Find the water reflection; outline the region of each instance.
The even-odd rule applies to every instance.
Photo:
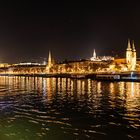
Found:
[[[53,78],[31,77],[6,77],[2,76],[4,77],[0,77],[0,138],[6,139],[10,138],[19,139],[32,139],[37,137],[39,139],[53,138],[54,139],[60,136],[61,139],[65,139],[65,136],[69,136],[70,139],[106,139],[104,138],[110,139],[116,136],[119,138],[127,139],[129,138],[134,139],[140,137],[139,133],[140,123],[139,119],[140,117],[140,83],[128,82],[99,82],[88,79],[86,80],[80,80],[65,78]],[[54,133],[55,131],[55,135],[51,135]],[[18,126],[22,125],[23,127]],[[17,130],[15,129],[20,128]]]

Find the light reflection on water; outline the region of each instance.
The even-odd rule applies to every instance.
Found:
[[[46,139],[73,139],[139,139],[140,137],[140,83],[135,82],[99,82],[87,79],[88,80],[80,80],[65,78],[52,78],[30,77],[0,77],[0,140],[8,140],[15,139],[13,140],[25,139],[39,139],[37,140]]]

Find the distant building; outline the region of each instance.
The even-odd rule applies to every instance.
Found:
[[[52,67],[53,63],[52,62],[51,52],[49,50],[48,61],[47,66],[48,68]]]
[[[92,61],[109,61],[114,60],[114,57],[110,56],[97,56],[94,48],[93,56],[89,59]]]
[[[42,64],[40,64],[35,62],[22,62],[18,64],[14,64],[16,65],[23,66],[34,65],[38,66]]]
[[[46,66],[46,72],[50,72],[51,67],[54,65],[54,59],[52,59],[51,52],[49,50],[48,61],[48,62]]]
[[[136,51],[134,43],[134,41],[132,42],[132,46],[129,39],[128,41],[128,45],[126,51],[126,63],[129,70],[135,70],[136,66]]]
[[[45,57],[42,64],[44,65],[48,64],[46,63],[46,59]]]
[[[96,53],[94,48],[93,56],[89,59],[93,61],[97,61],[99,59],[96,57]]]
[[[0,63],[0,68],[7,67],[10,65],[7,63]]]
[[[131,71],[138,70],[140,65],[139,60],[137,61],[136,51],[134,43],[134,42],[133,40],[131,45],[130,40],[128,40],[128,43],[126,51],[126,57],[124,58],[118,58],[114,59],[114,63],[117,68],[118,66],[122,68],[119,70],[124,71]],[[137,64],[137,68],[136,70],[136,66]]]

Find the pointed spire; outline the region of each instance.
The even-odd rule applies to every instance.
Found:
[[[131,47],[130,40],[128,38],[128,42],[127,51],[131,51],[132,50]]]
[[[94,58],[96,58],[96,53],[94,48],[93,57]]]
[[[51,52],[49,50],[48,62],[51,61]]]
[[[48,67],[51,67],[52,63],[51,52],[49,50],[48,61]]]
[[[133,39],[132,46],[132,50],[133,52],[136,51],[134,43],[134,41]]]

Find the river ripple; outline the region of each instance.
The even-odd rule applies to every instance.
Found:
[[[92,80],[78,80],[66,78],[61,78],[17,77],[6,77],[2,76],[4,77],[0,77],[0,140],[33,140],[31,139],[39,140],[50,139],[48,140],[69,139],[79,139],[83,140],[88,139],[102,140],[107,139],[140,139],[140,83],[134,82],[99,82]]]

